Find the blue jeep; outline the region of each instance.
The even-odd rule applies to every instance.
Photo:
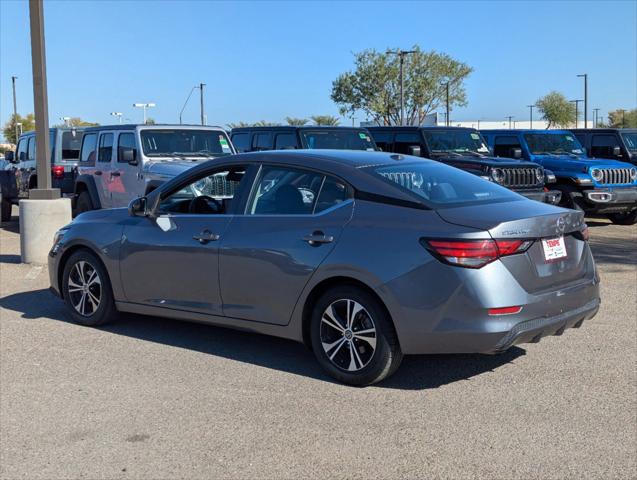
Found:
[[[550,170],[555,174],[557,181],[554,187],[562,192],[561,206],[584,211],[588,214],[605,215],[615,224],[630,225],[637,223],[637,168],[631,164],[614,160],[590,158],[573,133],[563,130],[483,130],[482,133],[495,156],[521,158],[537,163]]]

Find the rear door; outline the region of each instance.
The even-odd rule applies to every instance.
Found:
[[[353,210],[351,190],[344,182],[317,172],[285,166],[262,166],[243,216],[237,214],[221,242],[220,261],[220,279],[224,315],[247,320],[283,325],[288,323],[294,307],[303,289],[316,269],[333,249],[346,223],[350,220]]]
[[[111,195],[112,181],[111,173],[112,169],[111,163],[113,159],[114,132],[109,131],[107,132],[101,132],[98,139],[97,156],[95,166],[94,177],[102,208],[110,208],[112,205],[112,197]]]
[[[144,194],[143,188],[144,188],[143,180],[140,174],[141,170],[140,159],[136,139],[135,131],[120,131],[117,136],[117,147],[113,157],[110,178],[111,185],[110,189],[113,207],[120,207],[127,206],[131,200]],[[126,150],[132,153],[133,161],[129,163],[126,159]]]

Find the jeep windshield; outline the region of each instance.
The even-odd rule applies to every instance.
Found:
[[[583,150],[579,142],[573,135],[560,133],[559,134],[547,133],[541,133],[537,134],[524,134],[529,149],[532,154],[541,155],[549,155],[553,154],[560,155],[583,155]]]
[[[462,155],[467,155],[480,156],[489,154],[489,149],[481,136],[478,132],[465,130],[435,130],[429,131],[425,130],[423,133],[426,141],[432,153],[456,153]]]
[[[637,152],[637,132],[620,132],[620,134],[624,141],[626,148],[632,152]]]
[[[233,154],[228,138],[225,133],[218,130],[172,129],[144,129],[140,132],[143,154],[149,157],[187,157],[206,158]]]
[[[377,149],[375,144],[368,133],[364,130],[348,129],[338,129],[303,130],[300,132],[304,148],[311,149],[331,149],[354,150],[365,150],[374,151]]]

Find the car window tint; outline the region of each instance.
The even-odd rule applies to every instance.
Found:
[[[380,149],[386,152],[391,151],[392,133],[390,132],[379,132],[375,131],[371,133],[375,142]]]
[[[248,210],[248,214],[271,214],[280,215],[311,214],[314,210],[315,202],[324,178],[322,174],[303,170],[284,167],[264,167],[257,181],[255,193]]]
[[[35,136],[31,136],[28,140],[27,159],[28,160],[35,160],[36,139]]]
[[[275,142],[275,149],[295,149],[297,146],[296,134],[292,133],[280,133],[276,135]]]
[[[231,212],[233,199],[238,195],[246,173],[246,166],[240,165],[218,169],[210,173],[205,174],[186,186],[173,193],[161,201],[159,209],[161,213],[206,214],[227,214]]]
[[[66,131],[62,133],[62,138],[61,142],[62,146],[61,151],[61,155],[63,160],[76,160],[79,158],[83,135],[81,131],[72,130],[70,131]]]
[[[110,162],[112,157],[113,143],[113,135],[114,134],[110,133],[100,135],[99,145],[98,162]]]
[[[133,159],[137,159],[137,148],[135,140],[135,137],[133,133],[121,133],[118,137],[118,162],[127,163],[123,158],[122,151],[126,149],[133,149]]]
[[[591,145],[591,149],[590,154],[594,157],[614,157],[613,152],[613,147],[620,147],[619,143],[614,135],[602,134],[596,134],[592,136]]]
[[[420,146],[421,142],[420,135],[416,132],[411,133],[396,133],[394,141],[394,146],[393,151],[397,153],[410,154],[410,147],[416,146]]]
[[[494,155],[498,157],[504,157],[513,158],[513,149],[521,149],[521,145],[519,139],[515,136],[496,136],[494,142]]]
[[[82,145],[80,158],[80,162],[84,162],[88,164],[94,163],[95,159],[96,140],[97,136],[96,134],[88,134],[84,135]]]
[[[25,161],[27,158],[27,151],[28,139],[24,138],[19,141],[19,143],[17,149],[17,157],[18,161]]]
[[[252,143],[253,150],[268,150],[272,149],[271,137],[271,133],[256,133],[253,138],[253,145]]]
[[[332,177],[326,177],[322,187],[320,191],[318,199],[313,213],[318,213],[338,205],[351,197],[350,192],[346,185],[342,182]]]
[[[250,133],[237,133],[232,135],[232,142],[238,152],[245,152],[249,150],[250,144],[249,142],[250,138]]]

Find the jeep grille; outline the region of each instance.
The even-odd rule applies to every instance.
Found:
[[[619,168],[615,169],[600,169],[603,175],[602,179],[599,183],[606,184],[625,184],[632,183],[630,172],[630,168]]]

